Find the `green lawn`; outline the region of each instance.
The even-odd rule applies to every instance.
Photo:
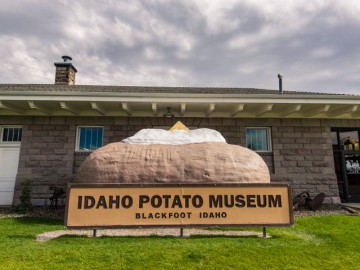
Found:
[[[360,269],[360,216],[333,215],[297,218],[293,227],[279,228],[269,228],[268,232],[273,238],[266,239],[251,237],[220,237],[202,236],[187,238],[163,237],[111,237],[93,238],[66,236],[57,239],[42,243],[36,241],[35,236],[40,233],[51,230],[63,229],[62,221],[40,218],[0,218],[0,269],[7,269],[328,269]]]

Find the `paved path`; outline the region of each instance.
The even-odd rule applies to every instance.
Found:
[[[114,229],[110,230],[106,229],[102,230],[97,230],[96,237],[106,236],[138,237],[145,236],[171,236],[180,237],[180,228],[148,228],[146,229]],[[223,236],[251,236],[262,237],[262,232],[248,231],[231,231],[211,230],[188,228],[183,228],[183,236],[188,237],[194,235]],[[91,237],[93,236],[93,230],[59,230],[57,231],[53,231],[47,232],[37,235],[37,241],[44,242],[53,239],[57,238],[64,235],[75,235]]]

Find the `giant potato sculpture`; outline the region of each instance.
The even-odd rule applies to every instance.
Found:
[[[136,184],[157,183],[270,183],[270,178],[267,166],[261,157],[255,152],[243,147],[226,143],[222,136],[218,137],[220,133],[212,130],[201,129],[193,132],[174,132],[166,134],[171,138],[158,135],[164,131],[157,130],[153,136],[151,130],[142,131],[144,140],[135,135],[132,141],[128,139],[123,142],[111,143],[93,152],[81,165],[75,178],[74,182],[79,183],[132,183]],[[173,135],[181,136],[181,143],[177,145]],[[162,144],[172,140],[172,144]],[[215,137],[209,133],[217,132]],[[190,137],[188,141],[184,136]],[[147,144],[150,140],[152,144]]]

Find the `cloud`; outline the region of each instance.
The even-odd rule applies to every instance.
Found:
[[[102,2],[91,0],[71,1],[67,0],[59,1],[30,0],[26,1],[13,1],[0,4],[0,55],[2,59],[0,66],[0,83],[54,83],[54,61],[60,61],[61,54],[71,55],[78,70],[76,82],[82,84],[183,86],[227,86],[277,89],[277,73],[284,73],[284,88],[293,90],[359,93],[358,76],[360,69],[360,41],[357,36],[360,23],[360,2],[353,0],[344,2],[333,0],[320,0],[304,3],[300,1],[230,0],[225,2],[218,0],[204,0],[182,1],[158,0],[110,1]]]

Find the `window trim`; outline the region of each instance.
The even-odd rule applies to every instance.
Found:
[[[273,152],[272,145],[272,140],[271,127],[246,127],[245,130],[246,148],[247,148],[258,153],[271,153]],[[265,129],[267,132],[267,138],[268,150],[253,150],[247,147],[248,143],[247,142],[248,139],[247,134],[247,130],[249,129]]]
[[[76,136],[75,151],[76,152],[86,153],[96,151],[94,150],[80,150],[80,129],[83,128],[101,128],[102,130],[102,146],[100,147],[104,146],[104,126],[77,126],[76,132]]]
[[[4,129],[7,128],[21,128],[23,131],[23,126],[19,125],[0,125],[0,145],[5,146],[20,146],[21,144],[22,139],[23,137],[23,133],[20,141],[3,141],[3,137]]]

